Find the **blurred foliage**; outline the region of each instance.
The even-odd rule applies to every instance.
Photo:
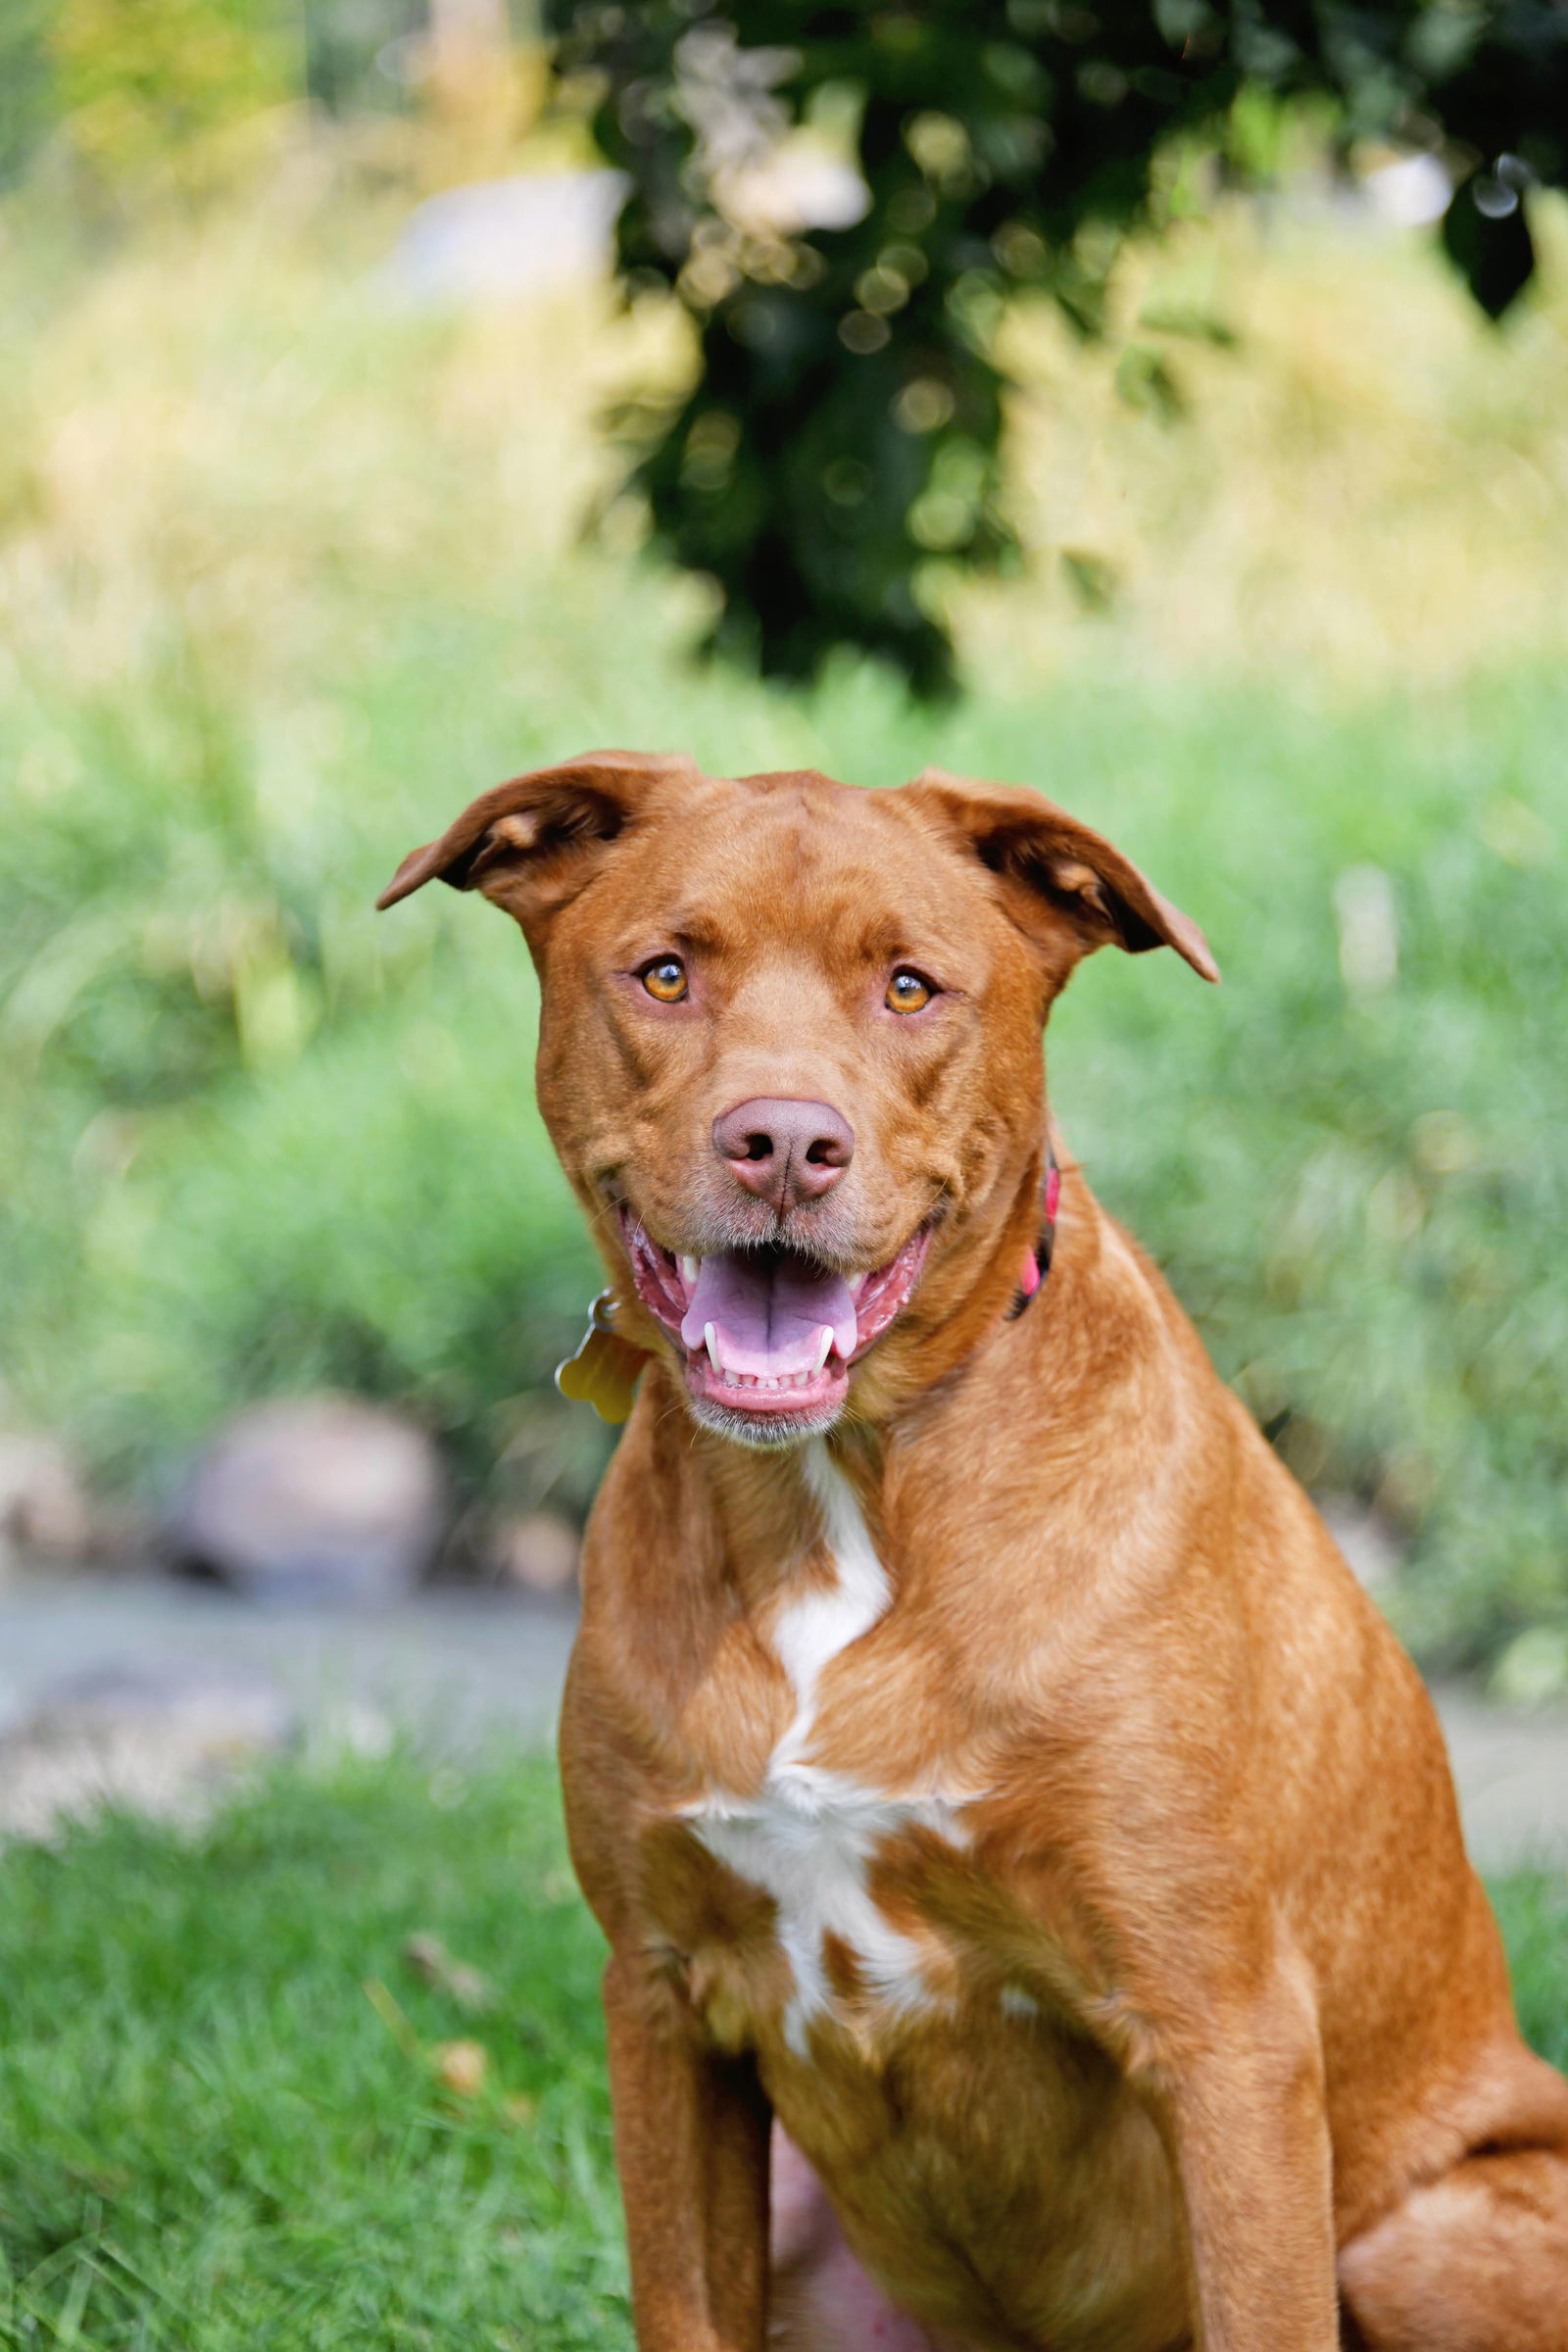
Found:
[[[51,136],[63,132],[72,158],[118,191],[151,173],[188,183],[209,143],[241,131],[280,105],[307,105],[331,117],[403,112],[417,86],[430,15],[427,0],[6,0],[0,11],[0,185],[19,179]],[[537,32],[530,0],[514,0],[513,19],[519,36]]]
[[[1052,618],[1068,606],[1163,664],[1376,686],[1392,680],[1439,689],[1479,668],[1562,661],[1568,625],[1568,204],[1540,200],[1541,282],[1503,340],[1461,299],[1425,236],[1310,193],[1277,210],[1238,196],[1125,253],[1115,280],[1112,334],[1086,345],[1052,307],[1039,304],[1005,323],[999,349],[1015,382],[1007,448],[1007,502],[1022,544],[1022,577],[947,597],[965,663],[1006,662],[1019,686],[1037,673]],[[1182,414],[1126,400],[1122,378],[1127,348],[1148,346],[1180,380]],[[1244,342],[1174,337],[1169,329],[1195,317],[1247,321]]]
[[[632,183],[618,237],[626,284],[672,286],[699,327],[697,382],[683,402],[643,421],[648,445],[635,471],[663,548],[719,588],[711,643],[788,678],[810,676],[838,644],[878,653],[926,692],[952,684],[951,646],[931,569],[997,570],[1016,550],[1001,474],[1004,381],[995,337],[1005,304],[1027,293],[1051,296],[1085,336],[1101,331],[1117,256],[1129,231],[1181,217],[1209,154],[1232,175],[1265,172],[1291,107],[1322,100],[1339,151],[1374,135],[1441,154],[1460,182],[1445,223],[1446,244],[1484,310],[1499,317],[1530,277],[1534,260],[1523,190],[1568,178],[1568,12],[1550,0],[1408,0],[1352,8],[1329,0],[1162,0],[1151,9],[1097,9],[1073,0],[923,0],[860,11],[793,0],[555,1],[563,69],[600,91],[594,123],[605,154]],[[779,158],[807,159],[812,144],[853,161],[860,182],[858,218],[814,225],[809,202],[792,208]],[[1145,349],[1126,355],[1127,397],[1171,412],[1177,395],[1166,361]]]
[[[299,0],[307,92],[314,103],[330,115],[342,117],[360,109],[383,110],[397,105],[413,80],[416,44],[429,17],[428,0]]]
[[[9,0],[0,13],[0,186],[18,176],[41,141],[53,115],[54,88],[48,46],[48,31],[56,13],[56,0]]]
[[[0,389],[0,1345],[8,1412],[60,1428],[108,1474],[156,1490],[234,1402],[325,1380],[411,1401],[481,1476],[508,1450],[526,1493],[586,1499],[598,1427],[553,1400],[548,1371],[574,1336],[597,1271],[529,1099],[533,982],[512,927],[447,893],[376,918],[370,902],[404,852],[495,778],[593,742],[686,748],[717,771],[806,763],[892,784],[928,761],[1036,782],[1109,830],[1210,930],[1228,985],[1204,992],[1169,959],[1098,959],[1074,986],[1052,1034],[1053,1097],[1097,1187],[1169,1267],[1227,1373],[1310,1483],[1359,1495],[1415,1545],[1393,1605],[1431,1658],[1486,1659],[1530,1628],[1568,1630],[1568,1301],[1561,927],[1568,607],[1568,285],[1559,217],[1544,204],[1544,286],[1506,350],[1446,289],[1427,244],[1323,215],[1272,223],[1237,198],[1125,260],[1118,298],[1159,317],[1250,315],[1246,346],[1194,345],[1191,413],[1173,422],[1117,395],[1113,345],[1086,344],[1046,313],[1010,327],[1005,362],[1022,386],[1010,482],[1027,567],[1008,595],[971,587],[952,607],[980,696],[932,718],[878,664],[842,662],[809,696],[787,698],[683,659],[706,617],[698,588],[632,556],[638,517],[612,506],[621,551],[578,545],[577,516],[616,479],[592,419],[617,384],[681,379],[686,332],[667,301],[615,309],[598,284],[473,308],[415,308],[388,264],[410,198],[323,138],[230,206],[172,207],[63,259],[30,188],[0,209],[0,300],[12,362]],[[1093,611],[1058,563],[1063,543],[1113,574]],[[1371,318],[1411,364],[1362,362]]]
[[[50,41],[57,78],[56,99],[79,154],[110,177],[159,165],[167,156],[294,94],[294,61],[287,0],[59,0]]]

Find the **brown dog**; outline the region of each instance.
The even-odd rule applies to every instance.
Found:
[[[593,1516],[562,1746],[572,1853],[612,1949],[605,1985],[617,2145],[642,2352],[955,2346],[987,2352],[1329,2352],[1345,2338],[1377,2352],[1564,2352],[1568,2344],[1568,2086],[1518,2038],[1495,1924],[1464,1856],[1441,1737],[1417,1677],[1154,1272],[1065,1162],[1058,1206],[1039,1051],[1042,1021],[1079,957],[1101,944],[1172,948],[1213,978],[1202,935],[1102,838],[1034,795],[930,773],[896,792],[860,793],[807,772],[713,780],[682,760],[599,753],[491,790],[400,869],[383,905],[437,877],[489,896],[520,921],[542,978],[539,1102],[612,1276],[615,1330],[647,1353],[635,1411]]]

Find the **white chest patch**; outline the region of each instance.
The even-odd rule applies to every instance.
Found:
[[[833,1934],[853,1954],[860,1982],[892,2007],[908,2011],[930,2000],[919,1944],[893,1926],[868,1891],[868,1865],[881,1841],[918,1825],[960,1846],[967,1840],[954,1802],[938,1794],[902,1795],[863,1786],[810,1760],[819,1679],[830,1662],[872,1628],[888,1608],[892,1592],[853,1491],[818,1439],[807,1447],[807,1477],[819,1509],[837,1579],[786,1605],[773,1628],[772,1642],[795,1693],[796,1713],[769,1759],[762,1786],[755,1795],[739,1796],[715,1788],[687,1809],[699,1838],[713,1856],[775,1899],[779,1939],[792,1968],[795,1988],[784,2021],[790,2045],[804,2054],[808,2022],[830,2006],[832,1995],[823,1961],[823,1937]]]

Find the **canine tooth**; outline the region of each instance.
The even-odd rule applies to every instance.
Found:
[[[700,1276],[701,1262],[699,1257],[689,1254],[680,1254],[677,1259],[678,1270],[683,1280],[694,1288]]]
[[[825,1364],[833,1347],[835,1335],[832,1327],[821,1327],[818,1337],[818,1349],[815,1363],[812,1369],[813,1374],[819,1374]]]
[[[869,1278],[868,1272],[861,1272],[849,1278],[847,1286],[853,1298],[858,1301]]]
[[[722,1373],[724,1368],[721,1362],[717,1347],[714,1323],[709,1322],[704,1326],[704,1342],[714,1371]]]

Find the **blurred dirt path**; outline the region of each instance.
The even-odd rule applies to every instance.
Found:
[[[0,1592],[0,1739],[53,1701],[62,1685],[104,1670],[135,1676],[189,1670],[270,1678],[306,1727],[346,1710],[459,1751],[498,1735],[537,1744],[552,1735],[574,1621],[567,1607],[480,1592],[436,1592],[372,1611],[256,1606],[220,1589],[167,1579],[79,1578],[21,1583]]]
[[[81,1578],[19,1583],[0,1592],[0,1772],[5,1744],[80,1677],[99,1674],[264,1679],[277,1689],[303,1731],[340,1723],[362,1743],[403,1731],[446,1753],[465,1753],[498,1739],[537,1745],[551,1738],[572,1633],[570,1611],[507,1595],[436,1591],[375,1613],[259,1608],[219,1591],[164,1579]],[[1540,1857],[1568,1868],[1568,1711],[1504,1714],[1463,1688],[1447,1686],[1436,1693],[1448,1738],[1472,1849],[1484,1869],[1498,1870]]]

